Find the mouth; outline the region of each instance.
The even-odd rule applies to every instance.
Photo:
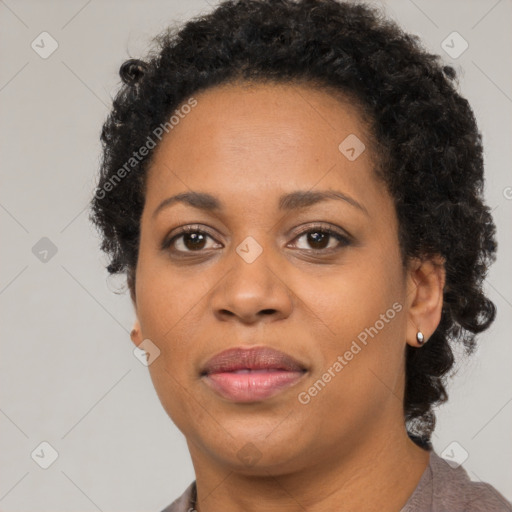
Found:
[[[259,347],[243,348],[239,347],[221,352],[208,361],[201,372],[202,379],[212,390],[225,399],[236,402],[258,402],[269,398],[295,385],[305,374],[308,370],[303,365],[287,354],[268,347]]]

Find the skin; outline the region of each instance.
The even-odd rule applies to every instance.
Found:
[[[131,339],[137,345],[149,338],[162,352],[148,368],[163,408],[186,437],[195,470],[198,493],[197,511],[334,511],[397,511],[407,502],[427,465],[429,454],[407,438],[403,417],[404,355],[406,344],[417,347],[416,332],[420,328],[427,341],[440,321],[445,270],[435,258],[402,262],[398,242],[398,225],[393,200],[372,169],[377,157],[372,154],[369,134],[353,104],[307,85],[232,84],[219,86],[196,94],[197,104],[161,142],[154,154],[148,174],[133,302],[137,317]],[[222,398],[205,385],[199,374],[201,366],[216,353],[236,346],[269,346],[290,354],[308,368],[306,375],[294,386],[260,403],[238,404]],[[365,329],[373,325],[396,302],[403,307],[307,405],[299,402],[297,394],[310,388]],[[335,190],[353,198],[363,209],[332,199],[296,210],[281,211],[277,208],[280,195],[296,191]],[[170,196],[189,191],[207,192],[222,202],[222,210],[208,212],[179,201],[152,216],[160,203]],[[348,245],[327,236],[319,245],[298,230],[317,224],[351,235]],[[186,225],[197,225],[209,234],[199,249],[185,235],[163,250],[160,244]],[[337,147],[351,133],[365,143],[366,149],[355,161],[349,161]],[[248,235],[255,239],[263,251],[253,263],[247,263],[235,250]],[[252,466],[236,455],[242,448],[256,454]]]

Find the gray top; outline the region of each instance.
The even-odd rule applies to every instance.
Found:
[[[471,481],[465,469],[461,466],[453,468],[443,459],[431,450],[428,464],[415,490],[405,505],[399,512],[512,512],[512,504],[505,499],[494,487],[487,483]],[[168,506],[161,512],[190,512],[194,511],[196,491],[195,482],[193,482],[178,499]]]

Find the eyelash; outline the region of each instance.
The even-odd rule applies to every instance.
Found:
[[[340,243],[336,248],[315,249],[299,249],[311,253],[317,253],[330,254],[353,243],[349,236],[341,233],[329,227],[321,225],[310,225],[298,233],[293,240],[297,240],[303,236],[312,233],[321,233],[334,238]],[[174,235],[170,238],[163,241],[161,248],[163,250],[169,250],[175,241],[184,235],[191,233],[205,235],[213,240],[214,240],[212,235],[198,226],[190,225],[182,228]],[[177,252],[183,254],[191,254],[204,252],[204,248],[198,250],[178,251],[174,250],[173,252]]]

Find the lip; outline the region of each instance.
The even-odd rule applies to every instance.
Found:
[[[223,351],[209,360],[201,371],[201,376],[206,384],[214,391],[225,399],[236,402],[253,402],[265,400],[294,385],[304,376],[307,370],[302,364],[287,354],[269,347],[254,347],[248,348],[238,347]]]

